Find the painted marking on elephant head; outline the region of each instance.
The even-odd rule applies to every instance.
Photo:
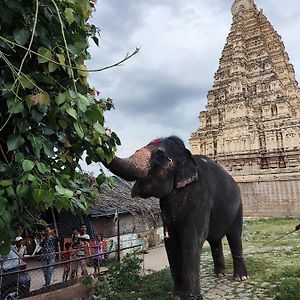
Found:
[[[149,145],[153,144],[151,145],[157,145],[161,144],[161,139],[154,139]]]

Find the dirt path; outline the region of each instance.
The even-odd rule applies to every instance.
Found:
[[[158,271],[163,269],[167,267],[169,267],[167,256],[165,249],[164,244],[161,244],[156,247],[151,249],[150,249],[148,253],[143,255],[144,261],[144,269],[146,273],[153,271]]]

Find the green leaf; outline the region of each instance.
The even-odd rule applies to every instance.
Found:
[[[15,29],[13,33],[14,38],[16,42],[16,43],[23,46],[24,45],[28,42],[30,35],[30,31],[28,29],[24,28],[20,29]]]
[[[100,174],[99,174],[96,180],[96,181],[98,185],[102,185],[105,181],[106,180],[106,176],[102,173]]]
[[[22,164],[22,169],[23,167],[24,172],[28,172],[32,170],[34,168],[35,164],[35,163],[29,160],[24,160]]]
[[[95,123],[93,126],[96,131],[100,134],[105,134],[105,128],[99,123]]]
[[[17,152],[15,156],[15,158],[16,162],[21,163],[24,159],[24,154],[21,152]]]
[[[78,123],[74,123],[74,127],[78,136],[79,136],[82,140],[84,136],[84,132],[81,127]]]
[[[88,44],[86,40],[82,40],[80,41],[76,41],[74,44],[75,48],[76,48],[78,53],[80,53],[88,48]],[[86,70],[86,67],[83,65],[82,64],[83,68],[82,70]],[[85,71],[86,75],[82,75],[82,76],[87,77],[87,73]]]
[[[48,64],[48,72],[50,73],[55,71],[58,67],[58,65],[50,61]]]
[[[86,112],[87,108],[88,105],[89,107],[90,103],[90,102],[88,98],[81,94],[79,94],[78,97],[78,106],[80,110],[84,113]]]
[[[50,50],[44,47],[40,47],[38,50],[38,54],[42,55],[40,56],[38,56],[38,62],[40,63],[44,63],[49,62],[50,59],[52,59],[52,54]]]
[[[107,181],[108,185],[112,188],[116,186],[116,183],[114,177],[110,176],[112,177],[109,177]]]
[[[7,143],[8,151],[12,151],[17,149],[21,147],[25,142],[24,138],[20,137],[22,136],[10,135],[8,138]]]
[[[50,190],[46,190],[42,188],[36,188],[35,190],[34,188],[32,195],[33,195],[33,199],[37,202],[42,202],[48,204],[46,205],[50,205],[53,203],[55,196],[54,197],[54,192]]]
[[[23,74],[21,75],[19,80],[23,88],[26,89],[24,88],[32,89],[36,86],[34,80],[28,75]]]
[[[75,119],[77,120],[78,116],[77,117],[77,112],[72,107],[68,107],[67,109],[66,107],[66,112]]]
[[[77,72],[80,76],[85,77],[89,76],[88,75],[87,68],[85,65],[79,65],[78,68]]]
[[[59,93],[55,99],[56,103],[59,105],[60,105],[66,102],[67,98],[68,98],[68,94],[66,93]]]
[[[6,189],[7,196],[10,198],[14,196],[15,194],[14,190],[12,186],[8,186]]]
[[[65,59],[64,55],[60,54],[56,54],[57,57],[59,62],[61,65],[64,70],[65,68]]]
[[[4,224],[11,224],[12,215],[11,214],[9,210],[5,210],[1,216],[2,220],[3,220]]]
[[[32,182],[33,182],[37,181],[37,177],[31,174],[28,174],[27,179]]]
[[[16,189],[16,193],[18,197],[23,198],[21,197],[26,197],[26,196],[28,193],[30,189],[30,187],[28,185],[24,184],[19,184]]]
[[[46,165],[45,164],[41,162],[37,162],[37,167],[40,173],[45,174],[47,171]]]
[[[98,123],[103,124],[104,120],[102,112],[97,108],[95,106],[95,108],[88,110],[85,114],[92,123],[100,122]]]
[[[16,99],[8,99],[7,102],[9,112],[13,113],[11,114],[16,114],[22,112],[24,110],[24,106],[22,102],[20,100]]]
[[[68,198],[72,198],[74,193],[69,189],[67,189],[61,186],[56,185],[55,188],[58,193],[63,196]]]
[[[66,8],[64,12],[64,14],[70,26],[75,20],[74,15],[74,10],[70,8]]]
[[[7,205],[7,198],[0,196],[0,216],[3,214],[6,209]]]
[[[78,93],[73,90],[69,90],[68,93],[71,98],[76,99],[78,95]]]
[[[104,150],[100,147],[99,146],[96,150],[96,154],[98,155],[101,160],[105,160],[105,154]]]
[[[54,146],[51,142],[47,141],[46,141],[44,145],[43,144],[44,151],[47,156],[54,157],[55,155],[54,149],[53,151]]]
[[[8,179],[6,180],[0,180],[0,186],[5,187],[13,185],[12,184],[12,179]]]

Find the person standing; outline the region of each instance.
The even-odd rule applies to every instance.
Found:
[[[21,236],[17,236],[15,240],[15,244],[12,248],[15,252],[19,254],[19,256],[23,258],[26,253],[27,255],[27,250],[26,246],[23,245],[23,238]]]
[[[49,286],[51,284],[54,267],[55,261],[58,238],[54,235],[54,231],[51,227],[47,227],[45,231],[45,234],[40,244],[41,248],[42,248],[41,253],[41,260],[44,267],[43,269],[45,282],[45,286]]]
[[[77,252],[78,259],[79,258],[81,258],[78,263],[82,271],[81,275],[83,276],[87,276],[88,275],[87,266],[86,256],[90,256],[91,254],[89,242],[90,242],[90,237],[88,233],[87,232],[87,226],[86,224],[82,224],[80,227],[80,232],[78,237],[80,241],[80,246]]]
[[[64,266],[63,278],[63,282],[67,281],[70,274],[71,266],[71,261],[70,263],[72,251],[71,247],[71,243],[70,242],[66,242],[65,244],[65,248],[62,254],[62,261],[64,261],[65,262],[63,266]]]
[[[95,274],[99,274],[100,272],[101,266],[103,266],[103,263],[105,259],[104,253],[105,251],[104,247],[104,243],[102,235],[98,233],[96,236],[96,241],[95,239],[93,250],[94,248],[93,254],[96,255],[93,259],[94,273]]]

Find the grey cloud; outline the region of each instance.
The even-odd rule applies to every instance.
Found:
[[[212,87],[213,77],[218,67],[219,60],[229,32],[232,19],[230,10],[233,0],[222,1],[218,0],[151,0],[108,0],[99,2],[94,20],[102,31],[102,42],[100,48],[92,47],[91,51],[93,58],[88,67],[99,67],[115,62],[137,46],[141,46],[141,52],[121,67],[89,76],[91,84],[101,91],[103,97],[113,97],[116,109],[106,115],[107,125],[115,130],[119,135],[122,141],[122,146],[119,150],[120,154],[126,156],[156,137],[176,134],[183,138],[187,146],[189,135],[199,127],[198,118],[199,112],[205,108],[207,91]],[[257,8],[263,7],[265,14],[282,37],[296,71],[300,75],[300,36],[298,32],[300,20],[299,21],[300,2],[293,0],[256,0]]]

